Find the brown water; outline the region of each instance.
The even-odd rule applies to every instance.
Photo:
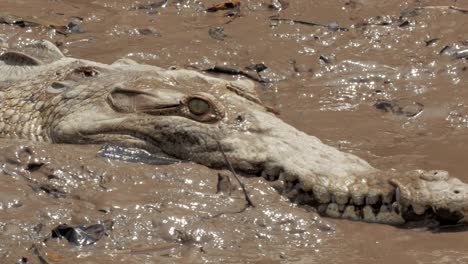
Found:
[[[203,65],[214,62],[242,67],[262,62],[269,68],[261,74],[269,83],[258,86],[261,97],[280,111],[284,120],[329,144],[363,157],[376,167],[384,169],[445,169],[468,183],[466,149],[468,138],[468,59],[454,59],[453,50],[468,48],[468,13],[447,8],[451,5],[468,9],[468,1],[378,1],[356,0],[327,1],[292,0],[280,10],[269,8],[270,0],[242,1],[239,17],[224,17],[225,10],[207,14],[204,10],[218,1],[171,0],[165,8],[139,9],[135,7],[153,2],[128,0],[0,0],[0,12],[47,25],[66,25],[74,18],[85,33],[60,34],[48,27],[24,27],[0,25],[0,35],[11,46],[20,46],[36,39],[46,38],[56,42],[67,55],[108,63],[123,57],[164,67],[174,66]],[[99,146],[80,146],[36,145],[26,142],[1,141],[3,172],[0,176],[0,258],[2,263],[14,263],[23,256],[31,263],[39,263],[39,254],[49,263],[107,263],[111,262],[138,263],[212,263],[225,262],[274,263],[468,263],[468,232],[432,232],[425,229],[402,229],[391,226],[326,219],[290,204],[259,178],[243,178],[256,207],[247,209],[242,194],[235,186],[231,194],[219,193],[217,172],[196,164],[157,166],[135,164],[95,157]],[[57,224],[87,225],[100,222],[113,226],[96,245],[75,247],[62,240],[43,241]],[[409,115],[379,111],[373,105],[380,100],[392,100],[409,111]],[[335,22],[346,31],[269,19],[274,16],[329,25]],[[220,41],[209,36],[209,28],[223,27],[226,36]],[[30,164],[46,163],[40,167]]]

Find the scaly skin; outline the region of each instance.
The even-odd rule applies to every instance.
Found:
[[[364,221],[397,224],[420,219],[434,218],[450,223],[462,222],[468,209],[468,185],[442,171],[383,172],[374,168],[357,156],[343,152],[324,144],[317,138],[306,134],[285,123],[263,106],[253,93],[253,83],[245,81],[230,81],[212,77],[190,70],[165,70],[155,66],[143,65],[127,60],[122,60],[110,65],[72,58],[64,57],[57,48],[48,42],[44,41],[22,51],[33,56],[9,52],[0,56],[0,78],[1,98],[0,129],[2,137],[23,138],[44,142],[84,144],[108,142],[155,151],[160,151],[180,159],[189,160],[216,168],[226,168],[226,163],[218,146],[223,149],[236,170],[248,174],[260,175],[270,181],[273,186],[294,202],[312,206],[325,215]]]

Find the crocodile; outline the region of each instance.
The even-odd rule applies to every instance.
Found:
[[[225,169],[229,167],[228,161],[239,174],[261,176],[292,202],[311,208],[326,216],[339,218],[397,225],[409,222],[431,220],[449,224],[465,223],[468,211],[468,185],[443,170],[418,170],[402,172],[379,170],[357,156],[337,149],[323,143],[317,138],[302,132],[281,120],[271,108],[262,103],[255,92],[255,83],[246,79],[228,80],[193,70],[173,67],[165,69],[156,66],[140,64],[128,59],[121,59],[111,64],[106,64],[64,56],[60,50],[49,41],[44,40],[29,44],[19,49],[4,49],[0,56],[0,137],[29,140],[39,142],[78,144],[95,144],[110,143],[130,147],[141,148],[154,153],[164,153],[169,156],[202,164],[217,169]]]

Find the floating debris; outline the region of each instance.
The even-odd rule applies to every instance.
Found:
[[[443,47],[439,52],[440,55],[444,55],[454,57],[452,58],[459,59],[468,58],[468,48],[462,47],[460,45],[456,44],[451,44]]]
[[[213,27],[209,28],[209,36],[213,38],[214,39],[223,41],[226,36],[227,36],[224,31],[224,28],[219,26],[220,27]]]
[[[404,99],[400,100],[380,100],[376,103],[374,105],[375,108],[384,112],[390,112],[396,115],[409,117],[413,117],[417,115],[423,111],[424,105],[418,102],[416,102],[408,100],[402,100]]]
[[[465,50],[459,50],[455,52],[454,57],[457,59],[468,58],[468,49],[463,49]]]
[[[333,55],[320,55],[319,58],[320,61],[327,64],[333,62],[335,60],[335,56]]]
[[[240,10],[240,5],[230,10],[223,14],[225,15],[222,16],[226,17],[230,17],[235,18],[239,16],[240,14],[241,8]]]
[[[312,67],[308,65],[303,63],[299,63],[294,59],[293,59],[289,61],[292,65],[294,72],[299,73],[309,73],[313,72],[313,71]]]
[[[140,35],[151,36],[161,37],[161,33],[157,30],[153,28],[149,27],[150,28],[141,28],[137,29],[137,31]]]
[[[270,4],[269,3],[268,8],[280,11],[286,9],[289,5],[289,3],[287,1],[283,0],[272,0]]]
[[[463,8],[451,5],[452,6],[429,6],[419,7],[416,9],[436,9],[449,10],[453,10],[458,11],[465,14],[468,14],[468,10],[467,8]]]
[[[105,228],[104,225],[100,224],[91,225],[87,227],[82,225],[73,227],[66,224],[61,224],[52,230],[51,238],[64,238],[68,240],[72,244],[79,246],[86,246],[91,245],[95,243],[103,237],[105,232]]]
[[[433,38],[431,39],[423,41],[425,42],[426,46],[430,46],[434,44],[441,39],[438,38]]]
[[[348,31],[349,29],[342,27],[341,27],[335,22],[333,22],[329,24],[322,24],[322,23],[306,21],[293,19],[285,18],[281,18],[276,16],[272,16],[271,18],[270,16],[270,20],[275,21],[283,21],[292,23],[305,25],[310,26],[315,26],[324,27],[330,30],[331,31]]]
[[[67,26],[68,31],[72,33],[85,33],[86,31],[80,27],[80,25],[74,21],[71,21]]]
[[[247,66],[246,65],[246,69],[258,72],[258,73],[263,71],[267,69],[268,67],[263,63],[256,63],[258,64],[254,64]]]
[[[216,12],[220,10],[224,10],[233,9],[239,7],[240,7],[241,2],[237,0],[232,0],[234,1],[228,1],[218,4],[206,9],[207,12]]]

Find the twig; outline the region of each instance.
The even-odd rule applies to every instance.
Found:
[[[463,13],[468,13],[468,9],[464,8],[462,8],[455,6],[450,6],[449,8],[453,10],[459,11]]]
[[[300,20],[285,18],[271,17],[270,20],[277,21],[293,22],[294,23],[306,25],[312,26],[316,26],[327,27],[326,25],[320,23],[304,21]]]
[[[424,7],[419,7],[416,9],[449,9],[461,12],[467,14],[468,14],[468,10],[467,8],[463,8],[455,6],[422,6]]]
[[[255,207],[250,198],[243,183],[242,183],[240,179],[236,173],[232,165],[228,159],[223,149],[222,148],[221,144],[217,140],[218,147],[224,158],[229,169],[239,184],[244,194],[245,198],[245,199],[247,202],[248,207]]]
[[[276,17],[277,16],[270,17],[270,20],[277,21],[279,21],[292,22],[296,24],[300,24],[310,26],[317,26],[326,28],[332,31],[348,31],[349,29],[342,27],[338,26],[338,24],[334,23],[327,25],[321,23],[306,21],[293,19]]]
[[[42,252],[42,251],[37,244],[33,244],[31,248],[33,252],[33,254],[37,256],[40,264],[48,264],[50,263],[46,258]]]

